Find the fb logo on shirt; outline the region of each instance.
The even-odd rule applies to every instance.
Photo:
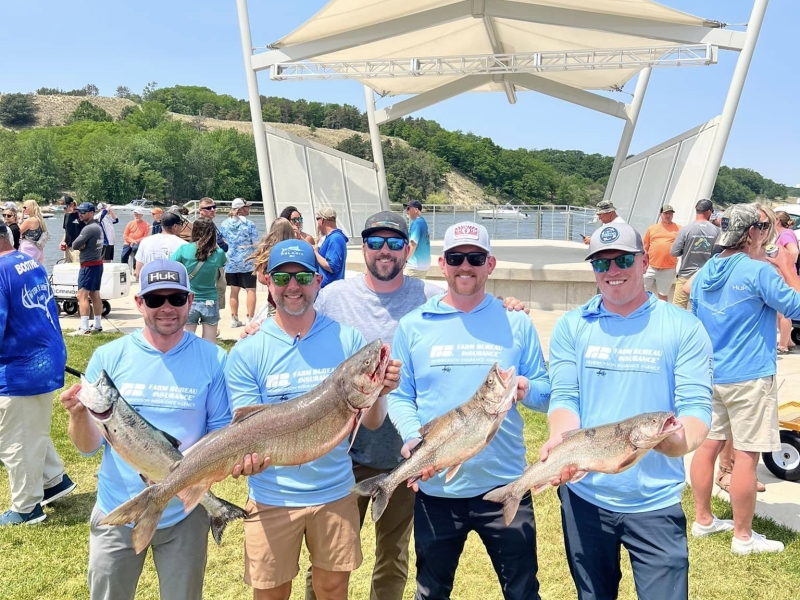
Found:
[[[289,386],[289,373],[281,373],[279,374],[269,375],[266,382],[266,387],[269,388],[285,387]]]
[[[453,345],[435,345],[431,347],[430,358],[436,358],[453,357]]]
[[[592,346],[588,346],[585,354],[585,358],[590,359],[606,360],[610,358],[611,347]]]

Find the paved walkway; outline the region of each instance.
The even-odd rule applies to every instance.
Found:
[[[756,513],[773,518],[778,522],[800,532],[800,483],[783,481],[773,476],[762,463],[758,465],[758,478],[766,484],[767,491],[758,495]],[[110,332],[117,331],[129,333],[143,326],[142,318],[135,305],[134,295],[138,289],[138,284],[134,284],[129,297],[110,301],[112,308],[109,315],[104,321],[104,330]],[[778,368],[779,402],[795,400],[800,401],[800,353],[778,357]],[[531,317],[537,329],[546,357],[549,349],[549,341],[554,325],[563,312],[553,311],[531,310]],[[224,309],[220,325],[220,339],[238,339],[241,329],[231,329],[230,324],[230,309]],[[77,316],[67,317],[62,314],[60,318],[61,326],[65,331],[77,328],[79,321]],[[266,301],[266,290],[259,289],[257,311]],[[715,486],[715,493],[728,501],[728,494]],[[686,456],[687,475],[691,456]],[[243,305],[240,309],[240,317],[244,316]],[[244,300],[243,293],[240,300]]]

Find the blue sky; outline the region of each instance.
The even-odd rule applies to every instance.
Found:
[[[76,0],[67,3],[51,0],[0,3],[0,92],[27,92],[43,86],[73,89],[93,82],[104,95],[112,95],[119,84],[139,92],[148,81],[157,81],[161,88],[178,84],[200,85],[241,98],[247,96],[235,0]],[[800,20],[800,4],[791,0],[773,0],[770,5],[723,164],[752,168],[777,181],[791,185],[800,183],[800,112],[798,106],[800,83],[793,57],[797,55],[796,25]],[[443,126],[487,136],[504,147],[577,149],[614,155],[622,127],[622,121],[533,93],[522,93],[517,104],[510,107],[503,94],[465,94],[416,114],[439,121]],[[655,69],[631,150],[634,154],[720,114],[737,54],[721,51],[719,65],[703,68]],[[324,0],[249,0],[254,46],[264,46],[293,30],[325,4]],[[261,94],[352,104],[363,109],[363,89],[357,82],[271,82],[266,74],[258,76]],[[668,0],[665,4],[700,16],[735,24],[748,21],[753,0]],[[628,102],[631,97],[616,93],[615,97]]]

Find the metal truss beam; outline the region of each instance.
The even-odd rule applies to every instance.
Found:
[[[514,73],[530,73],[641,68],[653,67],[704,66],[717,62],[717,51],[712,45],[694,45],[596,50],[576,50],[561,52],[545,52],[481,55],[458,57],[438,57],[322,62],[302,62],[274,64],[269,73],[274,80],[331,79],[365,79],[402,77],[470,75],[498,75]]]
[[[505,79],[513,83],[517,86],[541,93],[612,116],[623,119],[628,119],[627,104],[615,100],[531,74],[523,73],[505,75]]]
[[[506,0],[485,0],[483,16],[551,25],[615,33],[684,44],[711,44],[727,50],[740,51],[744,46],[746,33],[738,31],[721,29],[719,23],[711,23],[706,27],[671,24],[652,20],[605,14],[579,10],[528,4]]]

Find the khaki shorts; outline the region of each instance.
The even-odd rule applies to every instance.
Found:
[[[644,277],[644,284],[647,291],[651,292],[655,290],[660,296],[668,296],[672,285],[674,283],[676,271],[675,268],[664,269],[660,269],[649,266]]]
[[[675,288],[672,303],[677,306],[686,310],[689,308],[690,295],[683,291],[684,284],[691,278],[687,277],[678,277],[675,283]]]
[[[359,567],[362,561],[359,514],[356,495],[351,494],[341,499],[327,504],[307,507],[280,507],[261,504],[249,499],[245,509],[251,515],[244,521],[245,543],[245,583],[257,589],[272,589],[292,580],[299,573],[299,559],[303,537],[309,551],[312,565],[323,570],[337,572],[350,572]]]
[[[774,375],[746,381],[728,384],[714,384],[712,405],[712,424],[707,438],[713,440],[733,440],[734,449],[749,452],[773,452],[781,449],[778,414],[777,393]]]

